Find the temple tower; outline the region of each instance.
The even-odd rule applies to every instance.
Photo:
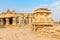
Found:
[[[50,10],[46,8],[40,8],[36,10],[35,9],[33,16],[33,23],[32,21],[33,28],[34,32],[35,31],[39,28],[48,27],[53,27],[53,23],[54,25],[53,20],[50,15],[51,14],[51,10]]]

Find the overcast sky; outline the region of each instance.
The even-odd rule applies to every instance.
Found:
[[[52,18],[56,21],[60,21],[60,0],[0,0],[0,13],[3,12],[4,12],[8,9],[10,9],[12,12],[12,10],[16,10],[16,12],[21,12],[30,13],[35,12],[33,11],[37,9],[38,8],[42,8],[40,7],[46,8],[50,8],[48,9],[52,10]]]

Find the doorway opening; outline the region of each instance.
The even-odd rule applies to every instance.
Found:
[[[10,17],[12,18],[9,18],[9,24],[12,24],[13,20],[12,19],[14,18]]]

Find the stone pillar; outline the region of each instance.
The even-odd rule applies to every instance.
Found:
[[[19,17],[19,24],[21,24],[21,17]]]
[[[6,18],[6,25],[9,25],[9,20],[10,19]]]
[[[16,25],[16,18],[14,16],[13,21],[13,25]]]
[[[0,24],[3,25],[3,19],[1,17],[0,22]]]
[[[0,19],[0,26],[1,24],[1,17]]]
[[[36,28],[35,24],[33,30],[36,31],[37,31],[37,26]]]
[[[0,26],[1,24],[1,17],[0,19]]]
[[[29,18],[29,24],[31,24],[31,22],[32,18],[30,16]]]
[[[4,22],[3,18],[0,18],[0,28],[5,28]]]

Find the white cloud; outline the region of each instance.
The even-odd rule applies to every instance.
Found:
[[[57,2],[54,2],[50,5],[54,7],[60,6],[60,1],[55,1]]]
[[[52,17],[53,17],[55,21],[60,21],[60,1],[55,1],[57,2],[53,2],[50,6],[52,11]]]

